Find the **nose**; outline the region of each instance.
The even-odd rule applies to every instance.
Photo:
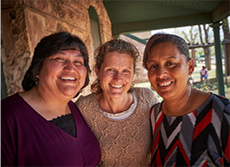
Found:
[[[64,70],[69,71],[74,71],[75,69],[75,67],[73,63],[69,61],[66,61],[65,63]]]
[[[167,76],[167,69],[164,67],[160,67],[157,69],[157,73],[156,73],[158,78],[163,78]]]
[[[122,74],[119,72],[115,72],[113,78],[116,80],[121,80],[122,78]]]

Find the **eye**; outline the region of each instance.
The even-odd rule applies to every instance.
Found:
[[[130,70],[124,69],[126,70],[123,70],[124,73],[130,73]]]
[[[54,60],[61,62],[65,62],[65,59],[61,57],[55,57]]]
[[[155,64],[151,64],[153,65],[149,65],[148,69],[151,70],[152,69],[153,70],[157,68],[157,65]]]
[[[111,72],[115,71],[115,70],[111,68],[109,69],[107,70]]]
[[[73,64],[78,65],[83,65],[85,63],[82,61],[77,60],[73,62],[75,63]]]
[[[166,65],[169,66],[174,66],[176,64],[172,62],[167,62]]]
[[[76,65],[84,65],[84,58],[79,56],[80,57],[75,57],[75,59],[73,59],[73,63]]]

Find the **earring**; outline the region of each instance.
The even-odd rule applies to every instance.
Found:
[[[133,88],[135,84],[132,82],[131,83],[130,87]]]
[[[37,88],[38,86],[38,78],[35,78],[35,82]]]
[[[190,75],[189,78],[187,82],[188,85],[191,86],[193,85],[194,81],[194,80]]]

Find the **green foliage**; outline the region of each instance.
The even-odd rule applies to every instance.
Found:
[[[198,38],[196,37],[198,37],[198,33],[197,29],[193,26],[191,26],[189,30],[189,32],[187,32],[183,30],[182,31],[182,36],[186,41],[186,42],[195,44],[196,43],[198,42]]]

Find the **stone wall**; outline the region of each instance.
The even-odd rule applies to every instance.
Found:
[[[88,49],[90,57],[90,66],[92,67],[94,63],[93,56],[93,50],[90,31],[90,20],[88,12],[88,8],[92,6],[98,14],[101,38],[102,43],[112,39],[111,23],[102,0],[30,0],[2,0],[1,9],[1,56],[3,64],[3,70],[7,87],[7,92],[9,95],[22,90],[21,83],[25,73],[29,67],[32,59],[33,53],[35,47],[42,37],[58,31],[67,31],[80,37],[85,43]],[[83,92],[83,94],[89,94],[89,85]],[[95,74],[91,74],[91,83],[94,79]]]

